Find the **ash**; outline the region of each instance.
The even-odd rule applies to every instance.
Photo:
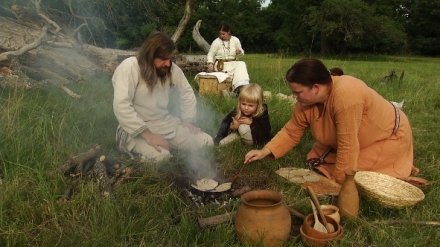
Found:
[[[186,190],[188,196],[198,208],[203,207],[206,205],[211,204],[226,206],[231,204],[232,202],[236,202],[240,200],[241,199],[233,197],[230,192],[207,192],[199,191],[195,189],[188,189],[190,190]]]

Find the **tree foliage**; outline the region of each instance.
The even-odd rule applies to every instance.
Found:
[[[350,53],[395,53],[406,52],[434,56],[440,55],[440,15],[440,0],[275,0],[266,7],[261,7],[263,0],[196,0],[192,17],[185,32],[178,41],[178,49],[183,52],[201,52],[192,38],[192,28],[198,20],[204,21],[199,31],[210,44],[218,35],[218,26],[222,23],[227,23],[231,26],[233,34],[240,38],[246,52],[319,53],[343,54]],[[157,30],[172,34],[176,28],[184,12],[185,0],[97,0],[93,1],[83,0],[41,0],[41,9],[55,19],[74,29],[80,27],[81,38],[83,42],[105,47],[131,49],[139,46],[150,32]],[[15,4],[32,7],[32,0],[6,0],[1,3],[0,14],[9,15],[5,10]]]

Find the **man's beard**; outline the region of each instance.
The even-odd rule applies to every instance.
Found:
[[[170,67],[162,67],[160,68],[156,68],[156,73],[159,77],[163,78],[167,76],[166,75],[170,72]]]

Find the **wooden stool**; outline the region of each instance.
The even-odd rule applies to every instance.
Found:
[[[219,83],[217,77],[212,75],[200,75],[197,77],[197,81],[199,86],[199,93],[202,94],[215,94],[222,95],[222,90],[226,89],[230,89],[232,86],[232,79],[228,77],[225,81]]]

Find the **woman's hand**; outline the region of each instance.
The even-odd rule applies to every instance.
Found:
[[[235,53],[237,54],[235,55],[240,55],[241,54],[241,50],[240,49],[236,49]]]
[[[214,64],[213,63],[209,63],[208,66],[208,71],[211,72],[214,70]]]
[[[155,148],[158,152],[162,152],[162,150],[158,147],[162,147],[167,150],[171,149],[170,148],[168,141],[160,135],[152,133],[152,132],[148,129],[141,133],[141,136],[145,139],[147,143]]]
[[[252,118],[250,117],[242,117],[237,121],[241,124],[245,124],[249,125],[252,124]]]
[[[271,154],[271,152],[268,148],[264,147],[260,150],[252,150],[248,152],[245,156],[245,160],[244,163],[246,164],[254,161],[263,159],[264,158],[270,154]]]

